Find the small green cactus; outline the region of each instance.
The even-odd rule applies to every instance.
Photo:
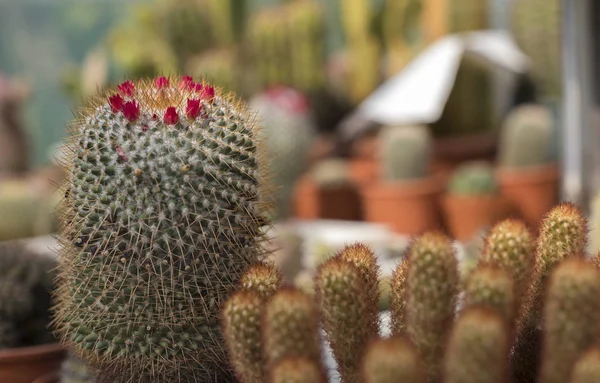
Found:
[[[65,197],[58,209],[61,213],[59,286],[55,323],[62,342],[101,371],[104,379],[127,383],[152,380],[179,382],[228,380],[233,372],[222,364],[227,358],[220,326],[221,305],[234,291],[247,267],[265,258],[264,233],[266,196],[261,183],[263,174],[257,137],[258,133],[245,104],[206,83],[196,83],[190,76],[124,82],[89,101],[74,124],[68,144],[67,179],[64,188]]]
[[[431,153],[432,138],[427,126],[395,126],[393,127],[386,127],[380,134],[381,160],[383,173],[383,177],[389,181],[408,181],[425,177],[428,172]]]
[[[286,357],[280,361],[270,370],[268,383],[327,383],[327,377],[322,366],[319,362],[304,356]]]
[[[405,291],[406,297],[405,311],[406,331],[410,338],[414,342],[422,356],[429,380],[434,380],[440,377],[444,353],[444,344],[454,318],[457,300],[459,281],[458,263],[452,241],[441,233],[429,232],[415,239],[411,245],[407,255],[408,267],[406,279],[407,286]]]
[[[516,108],[507,116],[502,126],[499,147],[498,161],[500,166],[507,169],[517,169],[548,164],[555,161],[553,145],[555,125],[551,111],[545,107],[538,105],[524,105]]]
[[[448,191],[450,195],[465,196],[494,195],[498,193],[498,187],[494,173],[494,168],[488,163],[481,161],[473,161],[460,165],[454,172],[449,182]]]
[[[334,187],[343,185],[347,185],[351,182],[349,165],[346,160],[334,158],[330,158],[321,161],[314,165],[310,172],[311,177],[320,187]]]
[[[364,383],[393,383],[400,382],[423,383],[427,382],[421,359],[415,346],[406,338],[399,336],[391,336],[393,337],[373,341],[368,347],[362,363],[362,378]]]
[[[510,346],[508,331],[503,317],[495,311],[475,306],[462,312],[453,327],[446,353],[444,368],[444,382],[451,383],[503,383],[508,381],[508,366]]]
[[[377,303],[372,300],[359,268],[350,262],[340,257],[335,257],[319,266],[315,280],[317,299],[326,336],[332,349],[334,357],[337,363],[339,372],[344,382],[357,381],[359,374],[360,362],[369,342],[378,337],[378,329],[373,327],[371,322],[372,316],[370,310]]]
[[[77,357],[71,353],[69,353],[66,358],[63,362],[61,366],[60,373],[60,383],[96,383],[96,379],[93,373],[87,365],[85,361]]]
[[[252,290],[258,293],[265,299],[270,298],[283,284],[283,278],[279,270],[274,265],[266,263],[260,263],[250,267],[242,276],[240,283],[240,287],[245,290]]]
[[[568,383],[595,383],[600,381],[600,348],[594,346],[580,357],[575,365],[571,379]]]
[[[539,379],[539,383],[551,383],[568,382],[577,359],[600,338],[600,272],[591,264],[582,259],[573,258],[563,261],[553,272],[550,280],[544,308],[543,336],[543,350],[542,365]]]
[[[406,293],[407,287],[406,283],[408,266],[408,261],[404,258],[398,266],[397,266],[392,275],[390,299],[391,319],[391,333],[395,335],[399,335],[404,333],[406,329],[405,311],[406,299]]]
[[[262,322],[263,350],[268,370],[272,369],[278,362],[288,357],[302,356],[321,361],[322,353],[319,332],[319,326],[318,309],[310,296],[295,288],[282,288],[267,302]]]

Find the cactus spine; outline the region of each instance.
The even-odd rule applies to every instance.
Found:
[[[568,259],[559,265],[552,274],[544,308],[544,332],[542,365],[539,383],[550,383],[567,382],[571,376],[573,368],[577,360],[587,349],[595,344],[600,336],[600,274],[594,266],[582,259]]]
[[[416,349],[412,343],[405,338],[398,336],[394,336],[390,338],[379,339],[371,343],[366,352],[362,365],[362,378],[364,383],[391,383],[400,382],[425,383],[426,380],[421,359]]]
[[[55,322],[63,342],[102,371],[103,378],[131,382],[154,380],[180,382],[230,378],[230,371],[222,371],[226,358],[219,323],[222,302],[233,292],[246,268],[264,257],[262,224],[266,223],[262,190],[256,127],[249,117],[244,104],[206,83],[197,83],[188,76],[181,78],[159,78],[152,81],[126,82],[100,95],[82,110],[67,144],[69,177],[65,186],[65,197],[61,204],[60,257],[60,284]]]
[[[426,176],[429,169],[429,163],[431,152],[431,144],[432,138],[427,126],[402,126],[400,127],[387,127],[382,132],[379,139],[381,144],[381,159],[384,178],[389,181],[403,181],[420,179]]]
[[[501,315],[493,311],[478,307],[472,307],[461,314],[454,325],[446,353],[444,373],[444,382],[451,383],[505,383],[508,378],[508,359],[510,347],[509,337],[505,322]]]
[[[417,347],[422,356],[429,380],[436,380],[441,373],[445,342],[454,317],[458,289],[459,277],[458,266],[454,248],[450,239],[441,234],[433,232],[424,234],[412,243],[408,252],[408,261],[405,314],[407,334]],[[433,280],[432,275],[436,276]]]

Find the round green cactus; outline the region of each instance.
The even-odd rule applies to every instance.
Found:
[[[400,336],[391,336],[393,337],[375,340],[369,345],[362,363],[362,378],[365,383],[391,383],[400,382],[423,383],[427,382],[421,359],[414,345],[407,339]]]
[[[544,332],[542,365],[539,379],[539,383],[552,383],[567,382],[572,375],[573,368],[579,356],[595,344],[600,337],[600,274],[594,266],[583,259],[567,259],[560,264],[552,274],[548,289],[544,310],[543,327]]]
[[[55,321],[62,341],[100,370],[104,379],[131,382],[154,380],[174,382],[228,380],[232,376],[227,367],[219,320],[222,304],[238,285],[246,268],[264,258],[263,233],[265,199],[257,140],[257,128],[243,103],[205,83],[196,83],[190,76],[124,83],[94,98],[80,113],[67,144],[68,157],[65,196],[59,207],[61,213],[59,290]]]
[[[427,126],[393,126],[384,128],[380,135],[381,159],[383,173],[383,177],[389,181],[396,181],[420,179],[426,176],[429,170],[429,165],[431,152],[432,138]]]
[[[472,161],[459,166],[454,172],[449,182],[448,192],[453,195],[463,196],[484,195],[492,195],[498,193],[498,187],[494,173],[494,168],[488,163],[481,161]]]

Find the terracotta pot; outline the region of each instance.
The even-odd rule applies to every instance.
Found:
[[[442,204],[446,221],[449,231],[453,238],[459,241],[467,241],[471,239],[480,232],[483,228],[491,226],[501,220],[510,216],[511,211],[509,202],[502,196],[497,195],[481,196],[461,196],[447,195],[442,198]]]
[[[296,186],[294,194],[294,211],[297,218],[310,220],[315,219],[358,220],[361,220],[362,212],[360,196],[355,186],[351,184],[335,186],[321,187],[308,177],[301,178]]]
[[[497,169],[497,177],[501,192],[514,206],[517,214],[530,228],[536,231],[540,222],[544,216],[558,201],[558,186],[560,175],[558,167],[556,164],[542,166],[516,170],[502,169]]]
[[[360,157],[356,158],[353,158],[349,160],[350,179],[358,185],[362,185],[370,183],[375,181],[379,178],[380,172],[380,165],[378,160],[371,158]]]
[[[497,149],[498,136],[496,132],[485,132],[481,133],[460,135],[452,137],[442,137],[434,139],[433,150],[432,167],[434,171],[444,172],[447,175],[463,162],[475,160],[480,160],[493,161],[495,157]]]
[[[31,383],[60,383],[60,373],[58,372],[53,372],[37,379]]]
[[[21,383],[31,383],[35,380],[55,371],[59,370],[66,353],[65,349],[58,344],[50,344],[46,345],[9,349],[0,351],[0,382]]]
[[[426,231],[444,228],[439,212],[439,205],[438,200],[445,187],[442,176],[437,175],[421,180],[399,183],[380,182],[363,187],[363,201],[366,220],[389,225],[390,229],[400,234],[409,235],[418,235]]]

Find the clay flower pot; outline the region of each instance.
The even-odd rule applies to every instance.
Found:
[[[439,229],[443,227],[440,216],[438,200],[445,187],[442,176],[436,175],[420,180],[399,183],[385,182],[378,182],[363,188],[363,203],[366,221],[381,223],[388,225],[394,232],[406,235],[417,235],[430,230]]]
[[[32,382],[33,383],[60,383],[60,375],[57,371],[52,373],[48,374],[41,377]]]
[[[66,354],[65,348],[58,344],[43,345],[10,349],[0,350],[0,382],[21,383],[32,383],[34,380],[45,376],[60,369],[61,364]]]
[[[358,185],[364,185],[369,183],[374,182],[379,178],[380,172],[380,164],[378,160],[374,158],[362,157],[357,157],[349,160],[349,167],[351,180]]]
[[[442,206],[449,231],[452,237],[459,241],[467,241],[471,239],[480,232],[483,228],[491,226],[501,220],[510,216],[511,211],[510,204],[503,196],[497,195],[463,196],[459,196],[448,194],[442,198]]]
[[[356,188],[353,184],[347,184],[333,185],[325,187],[321,186],[309,177],[305,176],[300,179],[297,184],[294,193],[294,213],[297,218],[309,220],[322,219],[347,220],[360,220],[362,211],[360,197]]]
[[[558,186],[560,174],[557,164],[551,164],[542,166],[522,169],[503,169],[501,168],[497,170],[497,180],[502,194],[514,205],[516,214],[532,229],[537,231],[539,224],[543,217],[558,201]]]

